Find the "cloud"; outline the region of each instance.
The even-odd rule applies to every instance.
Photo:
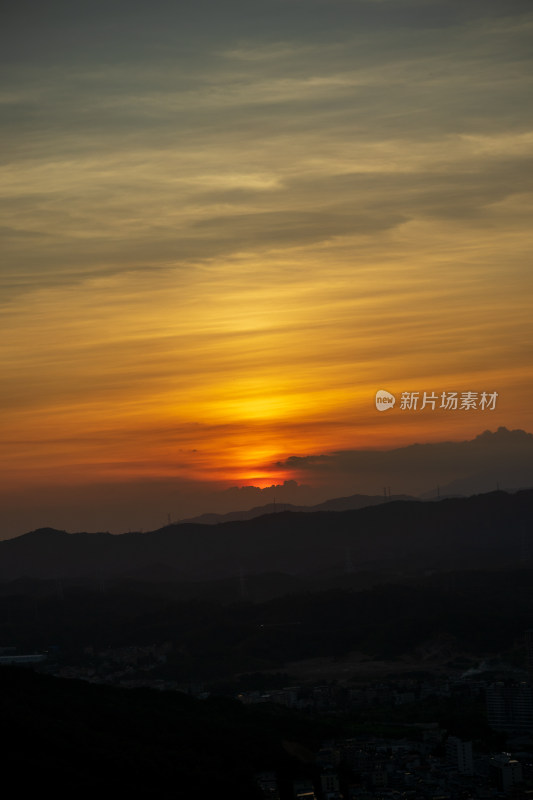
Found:
[[[435,437],[427,422],[411,420],[401,429],[369,413],[367,399],[383,379],[393,392],[405,380],[430,384],[478,381],[495,387],[507,400],[494,423],[527,427],[531,408],[525,376],[530,365],[531,214],[531,13],[525,3],[375,2],[280,1],[182,4],[127,2],[30,4],[9,3],[1,53],[7,79],[1,93],[0,204],[4,252],[0,269],[2,392],[10,444],[0,462],[6,476],[14,462],[30,483],[51,467],[59,482],[68,474],[178,474],[269,477],[266,465],[291,453],[351,450],[354,441],[373,447]],[[472,422],[449,422],[444,436],[472,436]]]
[[[495,489],[497,476],[506,477],[510,474],[517,475],[518,484],[512,484],[516,489],[532,480],[533,434],[518,429],[510,431],[500,426],[495,433],[487,430],[474,439],[460,442],[442,442],[415,444],[391,450],[347,450],[329,454],[300,456],[292,456],[276,465],[283,470],[290,469],[295,474],[331,484],[334,480],[351,483],[355,491],[363,493],[373,487],[394,484],[394,493],[419,493],[461,478],[469,478],[479,473],[492,475]]]

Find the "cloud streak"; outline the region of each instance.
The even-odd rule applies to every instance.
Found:
[[[399,422],[377,416],[371,404],[376,389],[489,386],[503,397],[492,424],[533,429],[530,398],[531,282],[532,136],[530,43],[533,21],[528,3],[491,0],[479,6],[438,1],[282,2],[177,4],[158,1],[148,15],[143,2],[63,4],[9,3],[1,53],[7,78],[1,88],[0,204],[3,257],[0,269],[0,349],[4,430],[0,468],[13,485],[42,483],[47,469],[57,483],[103,475],[179,475],[181,479],[249,481],[254,477],[272,478],[273,462],[294,468],[287,455],[389,446],[478,433],[469,418],[447,418],[445,431],[423,416]]]

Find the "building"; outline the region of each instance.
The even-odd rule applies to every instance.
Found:
[[[339,793],[339,777],[336,771],[332,770],[328,770],[321,773],[320,778],[322,791],[325,796],[335,793]]]
[[[487,715],[489,724],[493,729],[510,733],[533,733],[533,690],[530,684],[524,683],[511,685],[499,682],[487,687],[486,698]]]
[[[0,656],[0,665],[30,665],[44,662],[47,658],[46,654],[39,654],[19,655],[13,654],[15,655],[8,655]]]
[[[275,773],[271,772],[263,772],[255,775],[256,781],[263,794],[263,796],[269,800],[279,800],[279,790]]]
[[[293,793],[296,800],[316,800],[316,795],[314,790],[314,786],[312,781],[308,779],[303,780],[293,781]]]
[[[525,642],[526,656],[527,667],[529,675],[529,681],[533,686],[533,629],[528,629],[530,630],[525,631],[524,638]]]
[[[516,759],[512,759],[509,753],[501,753],[491,759],[490,769],[494,781],[498,790],[505,793],[509,792],[518,784],[522,782],[523,778],[522,766]]]
[[[446,741],[446,758],[448,765],[454,768],[462,775],[474,775],[473,763],[472,746],[472,741],[463,741],[457,737],[449,736]]]

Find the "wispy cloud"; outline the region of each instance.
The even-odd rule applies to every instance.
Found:
[[[23,5],[10,4],[2,51],[7,80],[0,91],[2,150],[0,154],[0,204],[3,257],[0,273],[2,393],[7,429],[1,466],[7,475],[14,461],[29,478],[53,467],[55,480],[68,480],[69,470],[113,472],[159,474],[230,475],[241,481],[285,454],[340,450],[344,442],[399,443],[432,436],[426,420],[408,420],[403,427],[372,414],[370,398],[384,381],[394,390],[408,382],[467,386],[471,379],[492,382],[507,400],[494,423],[529,428],[533,425],[528,397],[531,326],[530,216],[532,203],[531,12],[528,3],[489,1],[480,5],[415,0],[350,2],[277,2],[176,4],[161,2],[147,15],[145,3],[92,4],[39,6],[28,24]],[[454,437],[471,433],[471,421],[448,421]],[[175,429],[167,447],[161,430]],[[190,426],[197,426],[194,445],[189,439]],[[178,466],[172,447],[183,449]]]

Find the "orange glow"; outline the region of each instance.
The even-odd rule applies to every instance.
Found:
[[[2,97],[12,113],[0,174],[5,251],[2,255],[0,337],[1,403],[0,476],[4,492],[30,494],[40,488],[155,483],[266,487],[293,479],[316,486],[335,483],[327,471],[309,474],[286,459],[361,449],[384,450],[415,443],[472,439],[482,431],[502,426],[533,431],[531,392],[533,201],[527,177],[533,138],[519,109],[528,107],[531,71],[522,36],[532,20],[506,13],[464,17],[447,4],[451,25],[435,26],[428,8],[409,29],[413,3],[407,4],[397,31],[373,3],[340,4],[337,12],[309,29],[332,26],[323,42],[297,28],[280,37],[278,22],[251,29],[222,25],[217,32],[166,49],[155,34],[131,55],[131,40],[118,42],[107,62],[56,65],[39,56],[49,38],[43,35],[28,64],[13,66],[13,82]],[[494,412],[376,411],[373,395],[381,387],[399,396],[402,391],[498,391]],[[17,34],[25,42],[29,34],[25,20]],[[321,4],[310,4],[310,20]],[[495,60],[494,41],[503,43]]]

